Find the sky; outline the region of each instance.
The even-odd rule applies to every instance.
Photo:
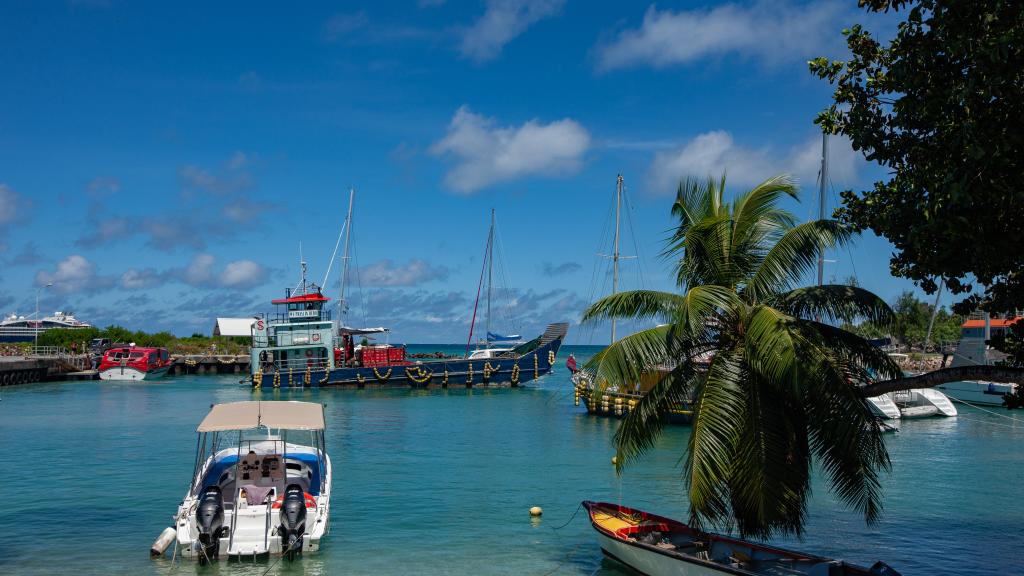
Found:
[[[389,325],[393,343],[465,342],[478,290],[491,209],[495,209],[498,235],[491,329],[533,337],[547,322],[570,321],[569,343],[605,343],[607,326],[577,326],[583,308],[611,289],[608,271],[616,175],[623,174],[628,202],[623,217],[621,289],[674,289],[668,263],[659,256],[672,221],[669,209],[680,177],[728,174],[730,195],[779,173],[791,174],[801,186],[801,202],[789,206],[800,220],[815,216],[821,137],[812,120],[830,101],[831,88],[807,72],[807,59],[846,56],[841,30],[857,22],[879,31],[892,30],[892,17],[867,17],[852,0],[813,2],[586,2],[567,0],[430,0],[364,3],[131,3],[114,0],[0,3],[0,288],[0,312],[33,315],[38,293],[42,315],[65,309],[95,325],[209,334],[217,317],[270,312],[270,301],[298,282],[300,254],[308,263],[310,279],[322,284],[345,217],[349,190],[355,189],[347,324]],[[829,254],[825,281],[850,278],[890,301],[913,284],[889,275],[891,244],[868,233],[850,248]],[[842,189],[864,189],[885,175],[840,139],[830,139],[828,211]],[[324,290],[337,298],[341,264],[336,257]]]

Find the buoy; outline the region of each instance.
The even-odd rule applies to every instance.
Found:
[[[611,460],[611,463],[616,466],[618,461],[617,456],[613,456]]]
[[[542,508],[537,506],[535,506],[530,508],[529,512],[531,516],[537,517],[542,515]]]
[[[155,557],[163,555],[166,550],[174,541],[176,537],[176,533],[175,528],[167,527],[153,543],[150,551],[151,557]]]

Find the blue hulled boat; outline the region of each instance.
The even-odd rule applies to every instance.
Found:
[[[348,386],[355,387],[430,387],[517,386],[546,375],[556,363],[558,351],[567,332],[568,323],[551,323],[541,335],[506,351],[483,358],[465,358],[412,361],[407,360],[405,347],[385,344],[355,346],[356,339],[366,335],[388,333],[387,328],[353,328],[341,326],[337,330],[325,305],[329,300],[315,284],[303,282],[295,293],[288,291],[285,298],[271,301],[279,308],[276,314],[257,317],[252,326],[253,338],[251,350],[252,384],[256,387]]]
[[[335,322],[325,304],[330,300],[315,283],[307,282],[305,262],[301,263],[303,277],[294,290],[287,290],[284,298],[271,301],[278,308],[275,314],[257,316],[252,324],[251,380],[254,387],[348,386],[353,387],[430,387],[517,386],[546,375],[557,362],[557,354],[568,329],[568,323],[551,323],[542,334],[526,342],[508,337],[503,348],[488,348],[470,353],[468,343],[465,358],[445,358],[414,361],[408,360],[405,347],[386,344],[369,344],[367,337],[390,334],[388,328],[354,328],[345,324],[345,289],[348,273],[348,238],[351,231],[353,192],[349,198],[349,211],[342,231],[345,236],[339,317]],[[493,245],[493,214],[492,231],[488,241],[488,251]]]

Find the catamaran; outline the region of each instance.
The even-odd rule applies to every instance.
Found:
[[[283,401],[246,401],[214,405],[198,427],[199,438],[192,481],[173,519],[174,525],[163,532],[151,549],[154,555],[163,554],[174,541],[176,554],[205,564],[225,558],[244,559],[282,554],[293,560],[297,554],[316,552],[328,529],[331,485],[331,462],[325,447],[323,406],[315,403]]]

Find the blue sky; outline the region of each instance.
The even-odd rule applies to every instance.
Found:
[[[44,313],[70,308],[84,321],[185,334],[210,331],[214,318],[269,310],[269,300],[297,281],[300,241],[313,278],[322,280],[343,219],[348,187],[355,186],[354,264],[359,270],[349,322],[392,326],[394,342],[457,342],[465,339],[477,286],[490,209],[496,208],[504,273],[494,327],[532,334],[549,321],[576,321],[587,301],[609,289],[602,259],[616,174],[625,175],[635,236],[622,249],[640,257],[624,262],[622,287],[672,288],[667,266],[657,256],[671,221],[668,208],[680,176],[727,173],[735,191],[777,173],[791,173],[803,186],[803,202],[792,207],[799,218],[812,216],[821,140],[811,120],[828,103],[830,88],[807,73],[808,58],[845,55],[840,29],[858,22],[883,30],[892,22],[866,19],[853,2],[643,3],[523,0],[344,3],[246,3],[160,4],[94,1],[11,3],[0,5],[1,69],[0,105],[0,311],[31,315],[39,285]],[[890,300],[912,285],[887,273],[891,245],[865,236],[853,249],[830,255],[826,278],[856,275],[861,284]],[[830,166],[832,190],[868,185],[882,174],[835,138]],[[592,329],[575,329],[569,342],[604,342]]]

